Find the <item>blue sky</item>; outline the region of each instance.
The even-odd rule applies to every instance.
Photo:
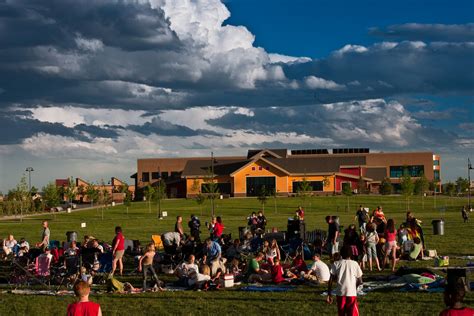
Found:
[[[395,24],[401,24],[414,22],[420,23],[460,24],[473,22],[474,1],[412,1],[408,0],[392,1],[347,1],[331,0],[323,1],[301,0],[288,1],[280,0],[271,1],[267,0],[254,1],[250,0],[231,0],[225,2],[232,14],[227,24],[246,25],[252,33],[256,35],[256,45],[264,47],[269,51],[298,56],[306,56],[314,58],[324,57],[331,52],[349,43],[363,45],[369,45],[380,39],[369,34],[369,29],[373,27],[382,27]]]
[[[134,0],[33,0],[11,1],[0,0],[0,159],[0,191],[6,192],[18,183],[27,166],[34,167],[33,184],[40,188],[56,178],[79,177],[91,181],[106,180],[113,176],[126,180],[135,172],[137,158],[208,155],[212,151],[219,155],[239,155],[251,148],[313,148],[368,147],[375,151],[432,151],[442,156],[442,181],[464,176],[467,157],[474,158],[474,1],[366,1]]]

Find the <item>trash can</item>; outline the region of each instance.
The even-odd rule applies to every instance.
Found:
[[[67,233],[66,231],[67,242],[77,241],[77,232],[73,231],[68,231]]]
[[[436,235],[444,235],[444,220],[440,219],[442,220],[434,220],[432,221],[433,229],[433,234]]]

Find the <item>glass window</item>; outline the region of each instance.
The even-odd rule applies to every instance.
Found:
[[[142,182],[149,182],[150,178],[149,180],[149,172],[142,172]]]
[[[434,160],[433,163],[434,166],[439,166],[440,164],[439,160]]]
[[[160,178],[159,173],[160,172],[152,172],[151,178],[153,179],[151,180],[156,180]]]
[[[308,181],[308,183],[311,189],[309,190],[314,191],[323,191],[323,181]],[[293,193],[297,193],[301,185],[302,185],[303,181],[294,181],[293,184]]]
[[[422,165],[413,165],[411,166],[390,166],[390,178],[401,178],[404,174],[406,171],[412,177],[420,177],[424,172],[424,166]]]
[[[171,178],[173,179],[180,178],[181,176],[181,172],[173,171],[171,173]]]
[[[434,180],[435,180],[439,181],[440,179],[440,171],[438,170],[434,170]]]
[[[170,174],[166,171],[165,171],[161,173],[161,177],[164,179],[168,179],[169,175]]]

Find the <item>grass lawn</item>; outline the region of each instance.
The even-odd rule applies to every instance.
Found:
[[[170,292],[133,295],[115,295],[107,294],[94,296],[93,300],[100,302],[105,315],[170,314],[235,314],[239,313],[256,314],[335,314],[335,305],[329,306],[324,303],[324,297],[320,295],[324,288],[301,287],[296,290],[284,293],[253,293],[230,290],[207,292]],[[110,242],[114,234],[114,226],[121,225],[127,239],[139,239],[144,243],[150,240],[150,235],[173,230],[176,215],[184,216],[186,223],[191,213],[200,216],[202,224],[210,218],[210,208],[208,200],[201,209],[193,200],[167,200],[161,203],[168,216],[163,220],[157,220],[156,205],[151,204],[151,213],[146,202],[133,203],[127,214],[124,206],[111,207],[102,211],[95,209],[66,214],[47,215],[24,218],[22,222],[15,220],[0,221],[0,237],[12,232],[16,238],[24,237],[32,243],[38,242],[41,235],[41,220],[49,220],[53,239],[64,240],[66,231],[78,231],[80,238],[87,234]],[[339,215],[344,226],[355,222],[354,215],[359,203],[372,209],[382,204],[387,218],[393,218],[397,226],[405,219],[405,202],[402,197],[362,196],[344,197],[310,197],[303,201],[299,198],[287,198],[269,199],[265,207],[265,213],[268,219],[268,228],[276,227],[280,230],[286,230],[287,217],[292,217],[297,206],[304,205],[306,212],[305,220],[308,230],[327,227],[324,220],[326,215]],[[474,255],[474,244],[471,239],[474,232],[474,222],[463,224],[460,209],[467,200],[458,198],[434,197],[413,197],[410,202],[410,208],[423,223],[427,248],[437,250],[438,254],[451,256],[451,265],[465,265],[467,261],[453,258],[455,256]],[[386,312],[398,315],[436,315],[443,308],[442,294],[416,293],[372,292],[360,298],[361,315],[378,315]],[[23,296],[0,294],[1,315],[48,315],[63,314],[68,303],[73,302],[73,297]],[[234,237],[238,236],[238,226],[246,226],[246,216],[262,207],[257,199],[219,199],[216,203],[216,214],[223,217],[226,233],[231,232]],[[445,236],[432,235],[431,220],[445,218]],[[411,266],[432,266],[432,260],[401,264]],[[474,294],[469,293],[466,299],[467,305],[474,306]],[[87,223],[87,228],[80,228],[83,222]],[[132,282],[139,284],[138,276]]]

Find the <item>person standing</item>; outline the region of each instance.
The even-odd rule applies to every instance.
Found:
[[[191,215],[190,220],[188,223],[188,227],[190,228],[190,233],[196,242],[200,242],[200,228],[201,224],[200,221],[197,216],[193,215]]]
[[[119,225],[115,229],[115,231],[116,235],[112,242],[113,248],[112,274],[113,276],[114,274],[118,263],[120,274],[122,277],[123,271],[123,258],[125,247],[124,248],[125,243],[125,239],[122,233],[122,229]]]
[[[336,291],[336,297],[338,313],[339,316],[347,315],[358,316],[359,314],[357,298],[357,285],[362,283],[362,276],[363,274],[358,263],[350,259],[351,251],[349,247],[345,246],[341,249],[342,259],[334,262],[331,267],[330,271],[331,275],[328,285],[328,289],[327,304],[333,304],[332,286],[334,282],[337,284]]]
[[[179,233],[181,238],[182,240],[184,236],[184,232],[182,223],[183,219],[182,216],[177,216],[177,217],[175,225],[175,232]]]
[[[74,292],[77,298],[78,298],[78,302],[73,303],[68,305],[67,310],[67,316],[85,316],[83,315],[92,316],[102,316],[102,312],[99,304],[89,301],[90,287],[88,283],[84,281],[78,281],[74,286]]]
[[[334,253],[338,252],[338,248],[339,244],[338,245],[339,229],[339,225],[333,216],[328,216],[326,217],[326,221],[328,224],[328,233],[326,241],[327,250],[331,260]]]
[[[366,231],[366,226],[369,220],[369,215],[367,210],[361,205],[360,205],[355,217],[357,220],[359,225],[359,229],[360,233],[365,233]]]
[[[149,243],[151,244],[148,244],[144,255],[140,257],[138,270],[139,272],[143,271],[143,291],[144,293],[147,289],[147,276],[148,272],[150,272],[155,281],[157,286],[160,288],[160,282],[156,273],[153,266],[153,261],[156,253],[155,251],[155,247],[153,243]]]
[[[461,211],[461,213],[464,223],[465,223],[469,221],[469,216],[467,211],[467,207],[465,206],[464,205]]]
[[[43,251],[47,248],[49,247],[50,237],[50,231],[49,226],[47,221],[43,221],[42,224],[43,229],[40,243],[36,244],[37,247],[42,249]]]

